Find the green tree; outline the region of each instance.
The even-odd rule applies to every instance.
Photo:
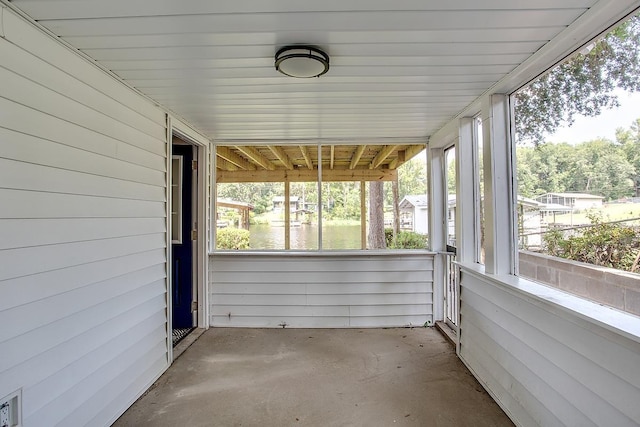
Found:
[[[633,166],[634,170],[632,178],[634,189],[634,194],[636,197],[640,197],[640,118],[637,118],[628,129],[620,128],[616,129],[616,138],[617,142],[622,148],[625,154],[627,161]]]
[[[633,92],[640,90],[640,17],[635,15],[599,40],[588,53],[579,53],[569,60],[552,69],[516,94],[515,116],[516,122],[516,136],[518,141],[528,141],[537,144],[543,143],[545,134],[553,133],[559,126],[573,123],[575,115],[596,116],[604,109],[618,106],[618,99],[613,90],[618,88]]]

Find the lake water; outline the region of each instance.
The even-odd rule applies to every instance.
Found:
[[[325,225],[323,228],[323,249],[361,249],[360,236],[360,225]],[[251,249],[284,249],[284,239],[285,227],[272,226],[268,224],[255,224],[250,226],[250,243]],[[303,224],[298,227],[291,227],[290,237],[291,249],[306,250],[313,250],[318,249],[318,225],[313,225]]]

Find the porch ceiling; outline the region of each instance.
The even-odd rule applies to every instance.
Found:
[[[451,0],[446,2],[431,0],[370,0],[281,1],[241,0],[230,2],[203,0],[180,1],[126,0],[15,0],[11,2],[71,45],[80,50],[142,92],[197,127],[213,139],[236,145],[272,142],[299,144],[303,140],[373,141],[388,138],[423,141],[581,16],[596,0],[539,0],[534,2],[518,0]],[[282,76],[274,68],[274,53],[287,44],[316,44],[331,56],[331,70],[319,79],[295,79]]]

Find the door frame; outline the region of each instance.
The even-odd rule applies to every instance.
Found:
[[[197,237],[193,244],[194,273],[193,278],[196,284],[196,291],[194,295],[198,303],[196,327],[205,329],[209,328],[209,302],[207,289],[208,263],[207,238],[208,234],[207,226],[209,215],[208,190],[209,151],[210,141],[187,124],[181,120],[168,114],[167,116],[166,183],[166,270],[165,293],[166,297],[167,355],[169,364],[173,363],[172,322],[172,303],[171,282],[173,275],[171,261],[172,260],[170,198],[172,148],[174,136],[198,149],[195,159],[197,163],[197,181],[193,182],[195,201],[195,217],[197,224]]]

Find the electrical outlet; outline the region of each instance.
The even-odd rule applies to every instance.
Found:
[[[17,427],[21,426],[21,391],[19,390],[0,399],[0,427]]]

